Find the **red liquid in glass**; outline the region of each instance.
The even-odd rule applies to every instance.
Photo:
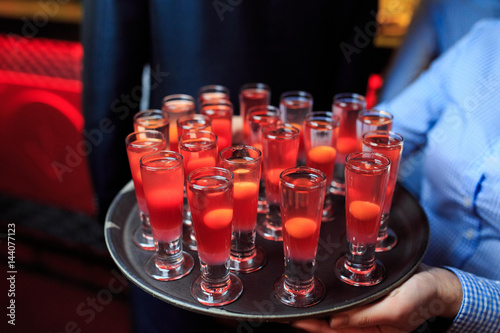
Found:
[[[294,180],[287,178],[287,183],[291,183],[298,188],[292,190],[283,191],[284,195],[281,209],[283,220],[282,224],[283,228],[283,237],[285,257],[294,261],[300,261],[304,262],[311,261],[315,259],[321,223],[321,209],[315,205],[309,204],[312,202],[322,202],[324,199],[319,197],[325,193],[317,190],[300,190],[301,186],[309,188],[315,185],[310,179],[300,178]],[[284,205],[291,205],[293,201],[294,206],[285,208]],[[288,200],[287,196],[294,196]]]
[[[165,103],[163,110],[167,112],[171,125],[170,124],[169,135],[170,149],[177,152],[178,151],[178,139],[179,137],[177,127],[177,119],[184,115],[191,114],[195,114],[195,106],[194,102],[187,100],[173,100]]]
[[[356,200],[348,203],[349,214],[346,217],[347,238],[354,244],[372,245],[376,243],[380,221],[381,212],[380,210],[380,206],[371,202],[367,201]]]
[[[362,108],[361,104],[346,102],[338,102],[336,101],[333,108],[334,114],[338,116],[340,120],[337,144],[337,163],[343,164],[347,155],[354,152],[359,151],[359,146],[357,142],[357,137],[356,124],[358,113]]]
[[[305,97],[289,97],[284,99],[280,102],[282,111],[285,118],[284,121],[299,129],[300,133],[299,144],[299,150],[298,154],[300,160],[304,155],[304,142],[303,135],[302,124],[307,114],[312,111],[312,101],[304,98]]]
[[[332,180],[336,154],[336,149],[332,147],[328,146],[318,146],[309,150],[309,151],[306,155],[306,165],[312,168],[318,169],[323,172],[326,176],[327,180],[327,184],[330,184]]]
[[[146,196],[153,236],[155,240],[163,242],[170,242],[178,240],[182,233],[183,199],[184,183],[182,167],[179,167],[177,172],[157,171],[154,172],[146,169],[142,169],[142,178],[143,184],[146,189],[145,196]],[[164,168],[177,164],[177,161],[165,162],[148,163],[148,166],[153,167],[155,166]]]
[[[218,141],[218,148],[220,152],[223,149],[232,145],[232,110],[230,106],[226,105],[211,105],[207,107],[203,107],[200,113],[206,115],[212,119],[212,131],[217,135]]]
[[[234,182],[234,190],[233,205],[235,214],[233,224],[233,229],[236,231],[253,231],[256,225],[257,215],[257,208],[259,188],[258,184],[251,182],[241,181],[243,182]]]
[[[201,106],[202,105],[209,102],[213,100],[225,100],[229,101],[229,96],[226,94],[227,93],[214,91],[215,92],[208,92],[202,93],[199,97],[199,101]]]
[[[264,139],[264,159],[266,168],[265,169],[265,180],[266,198],[269,204],[280,204],[280,197],[279,184],[281,172],[288,168],[295,167],[297,163],[298,143],[298,134],[294,139],[289,138],[285,139],[283,138],[279,138],[280,134],[275,135],[275,139]]]
[[[270,92],[264,89],[260,89],[249,89],[243,90],[240,94],[240,113],[243,118],[244,122],[244,127],[243,129],[245,138],[249,138],[248,137],[250,133],[250,130],[247,118],[248,112],[251,107],[262,105],[268,105],[270,101]]]
[[[191,145],[196,145],[197,143],[201,144],[199,146],[188,150],[181,148],[180,151],[183,157],[183,162],[185,173],[186,178],[190,173],[196,169],[204,167],[212,167],[216,166],[217,158],[217,150],[216,146],[209,148],[209,144],[211,146],[212,141],[203,139],[194,139],[192,140],[186,140],[185,142]]]
[[[232,198],[233,192],[228,188],[223,191],[212,192],[205,195],[195,195],[192,191],[199,191],[190,187],[188,193],[195,234],[197,242],[197,247],[200,258],[204,263],[211,265],[219,265],[223,264],[229,259],[230,253],[231,237],[233,213],[233,203]],[[207,180],[203,179],[194,183],[202,186],[206,186],[211,184],[215,185],[222,180],[212,179]]]
[[[137,202],[139,210],[145,214],[148,214],[148,209],[145,198],[144,193],[142,182],[141,172],[140,167],[140,161],[141,157],[147,154],[165,149],[165,142],[159,139],[149,138],[147,139],[140,139],[136,140],[127,146],[127,153],[133,181],[136,195]]]
[[[368,147],[369,151],[382,154],[390,160],[391,164],[388,184],[385,198],[384,203],[384,207],[383,212],[388,213],[391,206],[396,182],[397,182],[398,169],[400,161],[402,151],[400,141],[390,137],[383,135],[371,135],[365,138],[366,141],[373,144],[375,144],[378,146],[371,145]]]

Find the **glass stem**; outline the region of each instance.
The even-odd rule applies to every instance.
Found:
[[[346,268],[354,272],[360,273],[369,271],[374,268],[375,260],[375,244],[371,245],[357,245],[352,243],[348,240],[348,250],[346,254]]]

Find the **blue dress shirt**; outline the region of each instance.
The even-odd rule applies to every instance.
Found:
[[[429,265],[446,267],[457,275],[463,287],[463,299],[462,306],[449,331],[454,332],[500,332],[500,20],[488,20],[477,23],[471,31],[453,47],[441,56],[411,85],[394,99],[377,107],[391,112],[394,116],[393,130],[404,136],[403,165],[400,174],[402,183],[414,181],[413,173],[420,175],[420,201],[428,216],[431,228],[430,246],[424,261]]]

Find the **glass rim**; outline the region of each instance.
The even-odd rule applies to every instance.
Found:
[[[286,169],[280,173],[280,184],[284,185],[287,187],[297,189],[315,189],[321,187],[326,187],[326,183],[327,179],[326,175],[321,171],[317,169],[305,166],[299,166]],[[297,185],[287,181],[285,177],[293,173],[310,174],[316,175],[314,176],[321,179],[318,182],[311,186]]]
[[[278,107],[271,105],[267,104],[263,104],[261,105],[257,105],[253,106],[248,109],[247,114],[249,115],[254,112],[276,112],[277,116],[281,116],[281,111]]]
[[[178,126],[183,126],[179,124],[180,122],[188,120],[195,120],[198,118],[204,119],[208,121],[207,126],[211,126],[212,122],[212,120],[209,116],[202,114],[185,114],[187,115],[183,115],[176,120]]]
[[[203,109],[210,106],[227,106],[231,108],[232,109],[233,108],[233,104],[230,100],[221,98],[212,98],[214,99],[209,99],[205,101],[202,102],[201,107]]]
[[[358,119],[365,115],[376,114],[381,114],[385,116],[383,117],[391,120],[393,120],[394,116],[390,112],[383,110],[371,108],[372,109],[360,110],[358,114]]]
[[[162,132],[155,130],[146,130],[142,131],[135,131],[127,135],[125,139],[126,145],[128,146],[133,143],[132,138],[140,134],[151,134],[154,136],[148,137],[145,138],[158,138],[162,139],[162,142],[166,142],[166,140],[165,136]],[[157,145],[150,146],[152,145],[147,146],[152,147],[156,146]]]
[[[200,109],[200,114],[208,115],[211,114],[223,117],[232,117],[234,113],[234,107],[231,101],[223,99],[210,99],[203,102],[202,101]]]
[[[217,92],[223,92],[227,95],[229,96],[230,89],[226,87],[226,86],[218,84],[208,84],[210,85],[205,85],[201,87],[198,91],[198,94],[199,96],[205,92],[205,90],[214,90]],[[212,91],[206,91],[209,92],[214,92]]]
[[[140,161],[140,165],[141,169],[144,169],[150,171],[165,171],[178,168],[178,167],[182,167],[183,163],[183,157],[180,153],[173,151],[167,150],[163,150],[153,153],[147,154],[141,157]],[[145,161],[148,159],[154,159],[154,161],[165,160],[167,155],[171,156],[175,156],[177,163],[171,166],[159,167],[147,165],[146,163],[152,161]],[[156,158],[157,156],[158,154],[158,158]],[[173,159],[169,159],[170,161]]]
[[[280,96],[280,101],[285,98],[288,97],[301,97],[313,100],[312,94],[306,91],[302,90],[290,90],[292,91],[287,91],[283,92]]]
[[[234,175],[230,170],[224,168],[218,167],[204,167],[193,170],[187,177],[186,181],[190,187],[198,190],[209,189],[223,189],[233,185]],[[226,182],[222,184],[210,185],[204,185],[194,184],[193,181],[205,178],[212,178],[214,177],[225,177]],[[201,175],[197,179],[198,174],[209,173],[210,171],[213,173],[219,173],[217,174],[213,174]]]
[[[250,89],[254,89],[270,91],[270,87],[268,84],[260,82],[251,82],[243,84],[240,88],[240,93],[245,90]]]
[[[403,136],[393,131],[383,130],[372,130],[374,131],[369,131],[364,133],[362,137],[362,144],[371,147],[394,148],[402,147],[404,141]],[[395,139],[396,141],[392,143],[380,143],[368,142],[366,138],[373,135],[380,135],[387,136],[387,137]]]
[[[369,173],[388,172],[391,165],[390,159],[384,155],[379,153],[369,152],[356,152],[350,154],[346,156],[345,160],[345,164],[346,168],[352,169],[358,171],[363,171]],[[370,155],[372,160],[375,162],[376,168],[371,169],[367,169],[356,166],[351,163],[351,161],[364,155]]]
[[[305,122],[318,118],[324,120],[324,119],[328,120],[328,123],[332,122],[336,124],[337,128],[340,124],[340,117],[336,115],[331,111],[312,111],[314,112],[307,113],[305,117],[304,122]],[[329,120],[331,119],[331,122]]]
[[[192,101],[194,104],[195,100],[194,97],[190,95],[181,93],[179,94],[173,94],[165,96],[162,100],[164,104],[170,101],[171,100],[185,100]]]
[[[144,117],[151,117],[155,119],[163,119],[165,123],[166,124],[170,122],[170,121],[167,116],[166,118],[163,111],[158,109],[150,109],[146,110],[142,110],[133,115],[133,119],[134,123],[142,121],[140,119]]]
[[[178,142],[179,148],[195,148],[199,146],[198,144],[194,143],[185,142],[184,137],[191,136],[195,136],[191,138],[193,139],[202,138],[207,138],[211,141],[205,141],[210,143],[209,145],[203,146],[203,150],[209,150],[215,148],[213,147],[214,145],[216,149],[217,147],[217,135],[212,131],[199,130],[195,130],[193,131],[189,131],[185,133],[179,137]]]
[[[289,123],[279,123],[275,124],[272,124],[268,125],[263,128],[263,138],[276,139],[276,137],[270,137],[270,132],[280,129],[284,129],[289,133],[293,133],[291,134],[293,135],[280,138],[282,140],[292,140],[298,137],[300,133],[300,130],[296,127],[292,125]]]
[[[239,145],[233,145],[222,149],[219,153],[220,160],[231,165],[238,165],[257,164],[261,162],[262,160],[262,154],[261,150],[253,146],[249,145],[241,144],[237,144]],[[251,160],[245,160],[245,162],[236,162],[229,160],[226,158],[222,156],[222,155],[228,151],[233,151],[238,149],[247,149],[253,151],[257,153],[256,157],[247,156],[251,158]]]
[[[341,100],[349,99],[349,100],[362,102],[366,104],[366,97],[361,94],[349,92],[341,92],[343,93],[338,93],[334,95],[333,100],[335,102]]]

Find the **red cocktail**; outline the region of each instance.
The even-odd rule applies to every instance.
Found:
[[[238,298],[242,291],[241,280],[229,272],[229,267],[233,210],[233,174],[227,169],[211,167],[198,169],[189,174],[187,179],[188,199],[191,210],[194,228],[198,246],[198,251],[201,267],[201,276],[195,280],[191,288],[191,293],[196,300],[203,304],[211,306],[220,306],[231,302]]]
[[[271,92],[269,86],[263,83],[247,83],[240,88],[239,100],[240,104],[240,114],[243,119],[243,128],[244,142],[248,143],[249,136],[250,134],[250,130],[247,116],[250,109],[255,106],[265,105],[269,105],[270,103]]]
[[[201,87],[198,93],[198,100],[200,108],[205,104],[213,100],[223,100],[230,101],[230,93],[228,88],[224,86],[220,85],[207,85],[202,87]]]
[[[402,136],[391,131],[368,131],[363,136],[363,151],[378,153],[382,154],[388,158],[391,162],[390,174],[382,211],[380,227],[378,234],[376,252],[382,252],[392,249],[397,243],[397,235],[388,227],[388,223],[395,187],[397,180],[398,172],[403,146],[403,140]]]
[[[288,91],[280,95],[280,108],[283,121],[299,129],[300,133],[298,158],[299,162],[304,163],[305,159],[304,141],[303,136],[302,126],[307,114],[311,113],[313,108],[313,98],[310,93],[303,91]]]
[[[218,149],[217,144],[217,137],[213,132],[203,131],[197,131],[193,132],[189,132],[182,135],[179,140],[179,146],[180,152],[184,158],[183,163],[186,177],[194,170],[204,167],[211,167],[216,166]]]
[[[141,248],[147,250],[154,250],[154,244],[149,219],[149,214],[144,193],[140,168],[140,158],[146,154],[166,149],[166,141],[162,133],[155,131],[143,131],[141,132],[134,132],[128,135],[126,139],[126,144],[127,154],[136,196],[141,222],[141,227],[140,227],[134,231],[133,238],[134,243]]]
[[[265,264],[265,256],[263,250],[255,246],[256,229],[261,163],[261,153],[256,147],[241,145],[224,148],[220,153],[220,166],[233,172],[234,180],[233,213],[233,235],[231,247],[231,269],[240,272],[249,273],[259,269]]]
[[[389,178],[390,159],[380,154],[367,152],[349,154],[346,160],[345,170],[346,190],[346,222],[347,254],[336,263],[336,273],[341,280],[349,284],[357,286],[367,286],[376,284],[382,281],[384,274],[383,266],[375,261],[375,249],[382,211],[382,207]]]
[[[179,148],[180,152],[183,157],[183,161],[185,178],[192,172],[197,169],[205,167],[216,167],[218,155],[217,142],[217,137],[213,132],[203,131],[194,131],[183,134],[179,139]],[[186,225],[187,236],[185,239],[186,245],[193,250],[197,250],[196,239],[191,224],[191,214],[189,205],[187,204],[184,208],[184,221]]]
[[[183,94],[176,94],[167,96],[163,99],[163,103],[162,110],[171,123],[169,135],[170,149],[174,151],[178,151],[178,135],[176,123],[179,118],[184,115],[196,113],[196,107],[194,98],[191,96]]]
[[[211,118],[212,122],[212,131],[217,135],[218,139],[218,144],[219,150],[221,150],[232,145],[232,127],[233,107],[230,101],[224,100],[216,100],[214,99],[209,101],[202,104],[200,113],[207,116]]]
[[[357,139],[359,147],[363,150],[362,142],[363,134],[369,131],[381,130],[388,131],[392,130],[393,115],[386,111],[373,109],[365,110],[358,113],[358,116],[356,124],[357,132]]]
[[[262,137],[263,129],[267,126],[281,123],[280,110],[274,106],[268,105],[264,105],[260,106],[251,107],[247,115],[250,129],[249,139],[247,140],[248,144],[258,149],[263,153],[263,141]],[[264,165],[262,162],[261,167],[261,173],[260,188],[258,210],[259,213],[268,213],[268,208],[265,193],[265,180],[266,173],[264,169]]]
[[[280,175],[283,170],[297,166],[297,162],[299,131],[298,129],[288,124],[278,124],[266,126],[263,131],[263,158],[265,177],[265,190],[266,199],[269,209],[265,219],[258,229],[259,234],[266,239],[275,240],[282,240],[282,228],[280,208],[281,197],[280,190]]]
[[[163,152],[147,155],[141,159],[141,172],[145,197],[149,211],[149,214],[154,240],[164,242],[172,242],[178,239],[182,233],[182,214],[184,182],[184,172],[182,162],[182,156],[176,152]]]
[[[169,131],[170,123],[161,110],[152,109],[150,110],[140,111],[134,115],[134,132],[150,130],[156,130],[160,132],[164,135],[166,142],[166,148],[170,147],[169,146]]]
[[[332,105],[333,112],[339,119],[339,128],[337,144],[337,151],[335,171],[333,186],[334,193],[339,194],[344,194],[344,171],[345,159],[348,154],[358,151],[360,151],[360,146],[358,145],[356,124],[358,113],[366,108],[366,102],[364,97],[358,94],[348,93],[342,93],[334,95],[333,107]]]
[[[336,148],[339,119],[330,112],[312,112],[307,115],[304,124],[304,135],[306,158],[306,166],[312,167],[321,171],[326,175],[328,183],[322,220],[325,222],[332,221],[334,217],[333,207],[333,202],[329,190],[332,182],[336,156],[337,152]]]
[[[146,271],[148,275],[158,280],[167,281],[180,279],[191,271],[194,265],[193,258],[188,254],[182,251],[182,216],[184,181],[182,157],[179,153],[170,151],[162,151],[143,156],[140,161],[141,173],[145,195],[149,211],[150,222],[156,249],[156,253],[146,262]]]
[[[290,306],[299,307],[310,306],[319,302],[324,295],[324,287],[320,280],[314,277],[316,254],[321,225],[326,187],[326,176],[319,170],[307,167],[298,167],[288,169],[282,172],[280,181],[281,193],[281,212],[283,227],[283,242],[285,262],[285,273],[275,284],[275,294],[280,301]]]
[[[212,131],[212,122],[211,118],[205,115],[199,114],[191,114],[185,115],[180,117],[177,121],[177,134],[179,138],[187,132],[196,131]]]

